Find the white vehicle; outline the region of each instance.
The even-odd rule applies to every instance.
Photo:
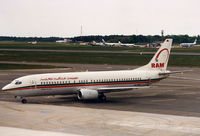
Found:
[[[180,46],[183,47],[191,47],[196,45],[197,39],[194,39],[196,40],[192,43],[181,43]]]
[[[106,40],[102,39],[102,41],[105,47],[106,46],[121,46],[120,40],[118,43],[108,43],[104,41]]]
[[[172,43],[172,39],[166,39],[165,41],[149,63],[146,65],[133,70],[110,71],[92,72],[82,72],[62,73],[58,73],[38,74],[25,76],[18,78],[14,80],[9,84],[2,88],[3,91],[11,94],[21,99],[22,104],[28,101],[22,97],[53,95],[58,95],[77,94],[78,99],[83,100],[95,99],[106,100],[104,93],[108,93],[118,91],[123,91],[141,88],[147,88],[151,84],[159,81],[168,77],[172,73],[176,73],[179,71],[171,72],[167,70],[168,61],[171,47]]]

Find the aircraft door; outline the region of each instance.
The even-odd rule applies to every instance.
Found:
[[[33,88],[37,88],[37,85],[35,80],[31,80],[31,85],[35,87]]]

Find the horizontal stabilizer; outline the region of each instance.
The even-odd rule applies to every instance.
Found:
[[[161,75],[167,75],[179,73],[188,72],[194,71],[192,70],[183,70],[181,71],[168,71],[161,73],[158,74]]]

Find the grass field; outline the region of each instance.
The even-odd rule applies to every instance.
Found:
[[[58,68],[58,67],[46,65],[34,65],[20,64],[10,64],[0,63],[0,70],[5,70],[20,69],[47,69],[54,68]]]
[[[87,53],[71,52],[67,53],[59,52],[44,52],[14,51],[0,51],[0,61],[16,61],[37,62],[48,62],[67,63],[71,63],[92,64],[104,64],[125,65],[143,65],[149,62],[153,55],[142,55],[130,54],[102,53]],[[200,65],[200,56],[195,56],[175,55],[171,55],[170,58],[169,65],[172,66],[180,66],[199,67]]]
[[[44,49],[61,50],[101,50],[116,51],[127,50],[137,52],[150,52],[155,51],[158,49],[150,48],[143,48],[137,47],[133,48],[125,47],[107,47],[91,46],[87,45],[71,44],[60,43],[56,43],[50,42],[52,43],[45,42],[39,43],[35,45],[32,45],[25,42],[0,42],[0,49],[6,48],[13,49]],[[173,48],[172,51],[175,52],[191,52],[200,53],[200,47],[198,46],[199,47],[187,48]]]
[[[61,49],[68,50],[117,50],[115,51],[120,50],[128,50],[131,48],[116,47],[118,48],[108,47],[102,47],[86,45],[72,44],[61,43],[49,42],[45,42],[39,43],[35,45],[33,45],[23,42],[0,42],[0,49],[6,48],[15,49],[48,49],[63,50]]]

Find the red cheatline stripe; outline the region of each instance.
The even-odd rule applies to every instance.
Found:
[[[114,83],[101,83],[97,84],[99,83],[95,84],[86,84],[72,85],[64,85],[50,86],[46,86],[32,87],[28,87],[15,89],[5,90],[3,91],[16,91],[21,90],[36,89],[51,88],[58,88],[69,87],[73,87],[88,86],[92,86],[107,85],[113,85],[126,84],[130,84],[145,83],[150,83],[155,82],[160,80],[162,79],[155,79],[157,80],[146,81],[132,82],[128,82]]]

